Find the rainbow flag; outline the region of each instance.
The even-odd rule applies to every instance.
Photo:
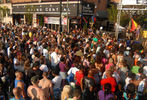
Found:
[[[88,23],[86,19],[85,18],[84,16],[83,19],[87,25],[87,23]]]
[[[132,19],[131,20],[131,31],[135,31],[135,29],[137,29],[138,24]]]

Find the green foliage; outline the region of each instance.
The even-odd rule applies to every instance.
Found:
[[[110,22],[114,22],[114,24],[117,20],[117,15],[118,11],[116,6],[112,4],[111,3],[110,8],[107,9],[108,13],[108,17]]]
[[[40,25],[43,26],[44,25],[43,20],[43,16],[40,16]]]
[[[122,12],[121,14],[120,21],[120,25],[124,27],[129,24],[130,19],[129,15]]]
[[[33,9],[34,12],[35,7],[27,5],[26,8],[26,12],[29,12],[25,14],[26,18],[26,20],[27,24],[31,25],[32,23],[33,18],[33,14],[31,13],[30,9]]]
[[[142,15],[142,14],[138,15],[134,15],[133,18],[139,25],[141,25],[146,22],[147,19],[146,14]]]
[[[26,16],[26,20],[27,24],[31,25],[32,23],[33,18],[33,14],[29,13],[26,13],[25,16]]]

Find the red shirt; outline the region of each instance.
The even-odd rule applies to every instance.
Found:
[[[115,92],[115,89],[117,84],[115,78],[111,77],[110,78],[102,79],[101,82],[101,86],[103,86],[103,90],[104,90],[104,86],[106,83],[110,83],[111,85],[111,91],[114,92]]]
[[[77,71],[75,75],[77,76],[75,76],[77,81],[76,80],[76,84],[80,86],[81,85],[81,81],[84,76],[83,72],[79,71]]]

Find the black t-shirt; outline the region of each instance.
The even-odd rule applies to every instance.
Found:
[[[40,79],[42,78],[42,73],[43,73],[40,69],[36,70],[30,69],[27,71],[27,78],[30,84],[31,82],[30,81],[32,77],[37,75],[41,78]]]

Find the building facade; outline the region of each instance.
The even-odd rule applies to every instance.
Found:
[[[5,23],[13,23],[12,18],[12,5],[11,0],[0,0],[0,9],[1,7],[0,12],[0,22]]]
[[[67,27],[68,25],[72,26],[72,24],[76,24],[78,27],[83,17],[84,19],[83,23],[84,22],[88,22],[84,24],[90,23],[89,22],[92,15],[93,17],[94,13],[94,3],[83,1],[85,0],[62,0],[62,2],[59,0],[21,0],[12,0],[13,6],[12,4],[13,12],[13,24],[20,24],[29,22],[28,20],[30,19],[31,21],[30,17],[33,18],[32,22],[31,22],[28,24],[32,23],[36,26],[37,25],[45,25],[50,28],[58,30],[59,29],[60,19],[60,15],[62,18],[62,22],[61,22],[63,26],[64,27]]]

